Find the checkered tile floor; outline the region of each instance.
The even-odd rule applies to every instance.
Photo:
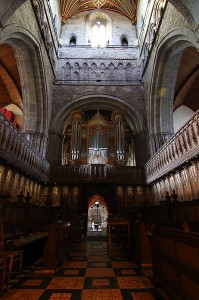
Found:
[[[13,284],[6,295],[5,293],[3,299],[20,300],[96,300],[165,300],[155,288],[151,280],[152,276],[152,271],[150,268],[142,269],[119,252],[110,257],[107,256],[107,244],[103,241],[87,241],[85,240],[76,245],[71,253],[57,270],[55,275],[48,273],[39,276],[33,273],[32,270],[25,270],[20,281]]]

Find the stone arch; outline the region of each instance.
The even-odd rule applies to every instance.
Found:
[[[117,70],[117,80],[124,81],[126,80],[125,75],[125,68],[123,64],[124,63],[119,62],[121,63],[118,63]]]
[[[64,80],[70,80],[71,78],[71,66],[69,62],[67,62],[64,67]]]
[[[101,63],[99,68],[100,76],[101,81],[102,80],[106,80],[106,74],[107,76],[106,71],[106,67],[104,63]]]
[[[72,79],[75,80],[79,81],[80,79],[80,68],[79,63],[76,62],[73,67],[73,70]]]
[[[78,98],[77,98],[70,103],[65,104],[65,106],[61,108],[53,118],[50,126],[50,130],[59,134],[62,134],[66,124],[68,123],[71,117],[70,115],[71,111],[75,110],[79,110],[87,108],[89,102],[89,108],[96,109],[96,105],[100,105],[103,109],[120,110],[124,113],[129,122],[131,127],[134,131],[138,133],[142,131],[146,131],[147,130],[145,122],[140,114],[133,105],[120,98],[107,95],[88,95]]]
[[[94,10],[86,15],[85,19],[86,29],[86,44],[90,44],[90,43],[92,40],[92,27],[97,19],[102,21],[101,22],[104,24],[106,31],[106,44],[109,45],[112,43],[112,20],[109,14],[103,11],[99,10]]]
[[[83,63],[81,71],[81,79],[84,80],[88,80],[89,78],[89,68],[87,63]]]
[[[75,71],[73,74],[73,80],[78,81],[80,80],[80,75],[78,71]]]
[[[113,63],[110,63],[108,67],[108,80],[114,80],[115,78],[115,67]]]
[[[22,90],[23,108],[24,122],[22,131],[29,141],[32,142],[41,154],[45,154],[47,136],[49,120],[48,119],[48,111],[47,88],[44,65],[40,45],[33,35],[31,35],[29,31],[21,27],[13,25],[9,25],[1,31],[1,43],[7,43],[12,47],[15,53],[21,81]]]
[[[97,64],[96,63],[92,63],[90,69],[90,76],[91,80],[96,80],[97,78],[97,70],[98,72],[97,68]]]
[[[24,3],[28,0],[2,0],[1,3],[2,10],[0,10],[0,23],[2,23],[6,22],[9,17]]]
[[[128,38],[124,33],[120,38],[121,46],[124,47],[128,47]]]
[[[72,34],[69,38],[69,46],[76,46],[77,44],[77,36],[74,34]]]
[[[196,27],[199,22],[199,14],[198,16],[199,8],[199,4],[198,0],[187,1],[185,0],[169,0],[170,3],[180,12],[191,25],[191,26]]]
[[[126,67],[126,81],[132,81],[133,79],[133,68],[131,63],[128,63]]]
[[[125,119],[128,123],[133,133],[136,138],[136,143],[138,147],[136,151],[137,155],[136,161],[142,163],[148,159],[147,138],[147,130],[145,118],[141,115],[133,105],[125,100],[120,98],[107,95],[98,95],[94,94],[77,98],[69,103],[66,103],[56,114],[51,121],[49,140],[49,144],[53,146],[48,147],[49,151],[49,159],[53,160],[52,164],[57,164],[61,163],[62,153],[62,146],[63,134],[64,130],[71,120],[71,112],[77,110],[87,110],[88,106],[92,110],[96,109],[96,107],[103,110],[120,111],[124,115]],[[145,145],[143,150],[143,145]]]
[[[149,106],[147,108],[148,115],[147,115],[150,138],[151,156],[173,135],[173,105],[175,85],[176,80],[180,62],[183,52],[186,48],[191,46],[195,47],[195,33],[188,28],[184,29],[177,29],[171,32],[166,36],[162,40],[158,46],[156,50],[155,58],[155,62],[151,78],[153,78],[151,86]]]

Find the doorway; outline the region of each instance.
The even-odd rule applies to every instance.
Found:
[[[87,236],[106,236],[107,234],[107,222],[109,211],[106,203],[103,197],[98,194],[95,194],[97,195],[92,196],[88,204],[88,213],[87,232]]]

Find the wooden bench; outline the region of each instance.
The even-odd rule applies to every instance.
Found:
[[[172,299],[179,300],[198,300],[199,294],[199,233],[194,233],[160,227],[154,227],[152,234],[152,258],[154,278],[156,285],[161,286],[169,295]]]

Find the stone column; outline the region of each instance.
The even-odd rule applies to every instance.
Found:
[[[27,131],[22,133],[23,135],[33,146],[44,158],[46,154],[47,136],[44,134],[35,132]]]
[[[143,167],[148,160],[149,158],[148,140],[148,135],[146,133],[142,132],[143,133],[137,133],[139,134],[135,135],[135,150],[136,162],[136,166],[141,167]]]
[[[61,165],[62,159],[62,147],[63,135],[55,132],[50,131],[52,132],[49,132],[48,141],[48,145],[47,152],[46,157],[47,155],[47,159],[51,165]]]
[[[149,138],[150,155],[151,157],[163,146],[165,142],[171,138],[173,134],[167,133],[154,133],[156,134],[151,134]]]

